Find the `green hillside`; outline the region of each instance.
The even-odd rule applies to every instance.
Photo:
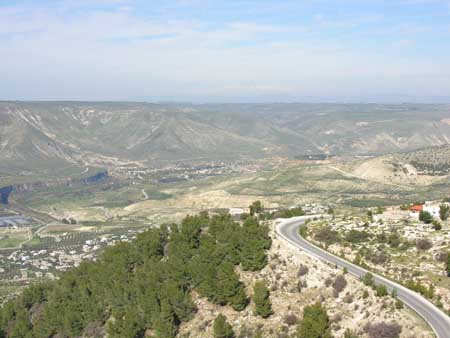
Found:
[[[180,324],[190,320],[197,310],[191,296],[192,289],[215,304],[229,305],[236,311],[243,311],[250,303],[244,287],[233,267],[239,264],[244,271],[260,271],[267,263],[266,251],[271,245],[267,227],[250,217],[241,225],[233,221],[229,215],[209,217],[205,214],[185,218],[181,225],[148,230],[131,243],[121,243],[106,250],[97,262],[83,262],[80,266],[62,274],[59,280],[31,286],[16,299],[3,306],[0,312],[0,337],[67,337],[92,336],[92,332],[106,332],[110,338],[143,337],[145,332],[152,332],[151,336],[157,338],[175,337]],[[104,336],[98,333],[94,336]]]

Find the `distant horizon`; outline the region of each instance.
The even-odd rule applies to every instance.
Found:
[[[221,0],[175,0],[159,1],[127,0],[41,0],[0,0],[0,98],[57,101],[67,100],[108,101],[250,102],[297,101],[320,102],[450,102],[450,2],[446,0],[350,0],[286,1],[264,0],[229,1]]]
[[[400,99],[396,100],[360,100],[356,99],[340,100],[315,99],[293,100],[292,101],[286,100],[254,100],[250,99],[246,100],[190,100],[143,100],[110,100],[112,99],[104,100],[74,99],[0,99],[0,103],[12,103],[16,102],[21,103],[130,103],[153,104],[180,104],[205,105],[212,104],[216,105],[237,104],[326,104],[335,105],[355,104],[368,105],[372,104],[401,105],[407,104],[428,105],[450,105],[450,98],[443,98],[439,100],[424,99],[410,100],[409,101]]]

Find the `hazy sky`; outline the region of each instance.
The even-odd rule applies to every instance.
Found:
[[[116,0],[0,1],[0,99],[53,100],[129,100],[222,101],[431,101],[450,101],[450,0],[228,0],[217,1],[199,0],[148,0],[144,1]]]

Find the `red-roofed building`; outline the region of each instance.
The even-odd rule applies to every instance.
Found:
[[[411,212],[416,213],[421,213],[419,212],[423,211],[423,205],[413,205],[410,209]]]

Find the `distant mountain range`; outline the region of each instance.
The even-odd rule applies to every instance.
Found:
[[[177,104],[58,102],[0,102],[0,171],[23,170],[52,166],[87,165],[125,161],[138,161],[148,165],[169,161],[226,160],[280,156],[293,156],[311,154],[363,155],[405,151],[434,146],[441,146],[450,143],[450,105],[431,105],[409,104],[396,105],[364,104],[211,104],[199,105]]]

